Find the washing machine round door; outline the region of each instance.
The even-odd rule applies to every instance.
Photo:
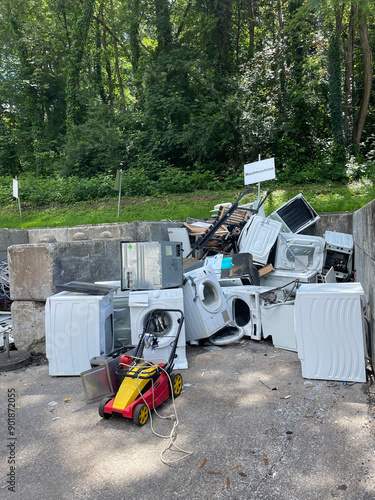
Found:
[[[177,331],[178,326],[177,319],[177,314],[169,311],[161,311],[157,313],[151,311],[144,315],[143,324],[143,328],[145,327],[148,321],[149,321],[147,332],[157,337],[158,341],[158,348],[163,348],[171,344],[175,338]]]
[[[252,319],[251,310],[248,304],[242,298],[238,297],[232,297],[232,317],[237,326],[242,327],[252,327]]]
[[[201,304],[208,312],[212,313],[216,313],[220,309],[222,302],[221,294],[216,284],[210,280],[206,280],[199,284],[198,291],[198,296]]]

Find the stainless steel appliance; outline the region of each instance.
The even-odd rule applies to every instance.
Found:
[[[173,288],[178,287],[182,285],[183,260],[181,243],[177,242],[127,242],[125,241],[121,243],[121,286],[122,290],[139,290]]]

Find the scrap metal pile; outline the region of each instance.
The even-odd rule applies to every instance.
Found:
[[[6,259],[2,259],[0,262],[0,311],[5,310],[10,310],[10,305],[11,303],[10,296],[9,277],[8,264]]]
[[[51,375],[81,375],[83,381],[99,373],[95,368],[99,366],[107,373],[107,385],[113,387],[110,367],[119,353],[127,353],[144,338],[143,358],[154,363],[169,359],[176,333],[183,323],[175,348],[174,369],[187,369],[186,343],[213,349],[247,338],[255,341],[270,338],[275,347],[296,351],[301,362],[303,377],[358,382],[366,381],[365,301],[362,286],[354,280],[352,235],[327,230],[323,237],[303,234],[319,220],[319,216],[300,193],[267,217],[262,206],[266,198],[255,203],[239,205],[245,191],[234,204],[228,203],[215,207],[216,216],[209,222],[188,219],[181,228],[168,228],[169,241],[151,242],[121,242],[121,281],[90,284],[73,282],[59,293],[48,298],[46,305],[46,349]],[[80,343],[76,343],[77,323],[82,328]],[[112,337],[107,327],[114,317],[114,332]],[[89,381],[83,387],[96,387],[102,384]],[[92,286],[99,287],[93,300]],[[62,335],[65,340],[63,347],[58,343]],[[88,401],[96,398],[96,394],[87,396]],[[87,318],[87,325],[82,324],[82,318]],[[150,331],[144,332],[145,324]]]

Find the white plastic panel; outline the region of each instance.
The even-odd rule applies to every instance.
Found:
[[[257,216],[253,216],[248,222],[242,231],[240,240],[239,241],[239,253],[251,253],[254,261],[252,262],[264,265],[268,263],[269,254],[281,230],[282,224],[274,220]]]
[[[336,284],[320,284],[302,285],[297,293],[295,303],[295,325],[298,353],[302,366],[302,377],[315,379],[366,382],[365,359],[365,343],[362,306],[363,294],[362,286],[358,283],[338,283]]]
[[[298,279],[300,283],[317,283],[318,279],[318,275],[317,271],[312,270],[303,272],[299,271],[281,270],[277,269],[270,272],[260,278],[260,285],[264,286],[275,287],[279,287],[284,286]]]
[[[269,216],[270,219],[274,219],[282,222],[283,228],[283,232],[287,232],[300,233],[300,232],[320,219],[319,215],[300,193],[284,204],[271,214]]]
[[[170,241],[179,242],[182,244],[182,254],[183,258],[187,257],[191,250],[191,246],[188,231],[186,228],[168,228],[168,233],[169,239]]]
[[[288,301],[274,304],[262,304],[261,308],[261,312],[263,336],[265,338],[272,336],[273,345],[276,347],[286,349],[286,350],[297,351],[297,347],[294,323],[294,301]]]
[[[336,232],[332,231],[326,231],[324,234],[324,238],[329,249],[333,249],[342,252],[351,254],[353,251],[354,242],[353,241],[353,236],[349,234]]]
[[[289,233],[280,233],[277,242],[275,262],[274,267],[278,269],[293,270],[315,270],[321,273],[323,268],[325,242],[324,238],[319,237]]]

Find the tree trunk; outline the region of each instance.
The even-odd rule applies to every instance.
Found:
[[[119,85],[119,87],[121,99],[123,110],[125,110],[125,97],[124,90],[119,64],[118,49],[116,36],[115,36],[114,36],[113,40],[115,56],[115,69]],[[113,27],[112,30],[114,34],[115,35],[114,16],[113,11],[113,0],[110,0]]]
[[[66,87],[66,104],[67,108],[66,113],[66,121],[68,132],[79,120],[79,105],[77,91],[79,84],[81,65],[86,43],[88,33],[90,26],[94,8],[95,0],[84,0],[82,4],[82,13],[76,23],[72,37],[72,46],[69,61],[68,73]]]
[[[248,0],[247,2],[249,26],[249,59],[253,58],[254,54],[255,44],[255,19],[254,4],[254,0]]]
[[[107,76],[108,84],[109,104],[112,110],[114,104],[112,75],[112,71],[110,61],[110,59],[107,48],[107,38],[106,34],[107,32],[104,28],[102,35],[102,41],[105,59],[105,65]],[[104,3],[101,4],[100,14],[104,25],[105,24],[104,19]]]
[[[368,34],[368,27],[365,16],[359,8],[359,16],[360,20],[359,29],[360,42],[361,46],[363,63],[363,92],[357,119],[356,126],[354,130],[354,143],[358,145],[360,143],[365,122],[368,110],[371,92],[373,76],[372,62],[371,49]]]
[[[348,28],[348,32],[347,45],[345,53],[345,68],[344,91],[344,133],[346,144],[350,143],[349,142],[349,126],[352,115],[352,94],[353,72],[353,63],[354,41],[354,30],[355,8],[353,4],[351,6],[349,24]]]

